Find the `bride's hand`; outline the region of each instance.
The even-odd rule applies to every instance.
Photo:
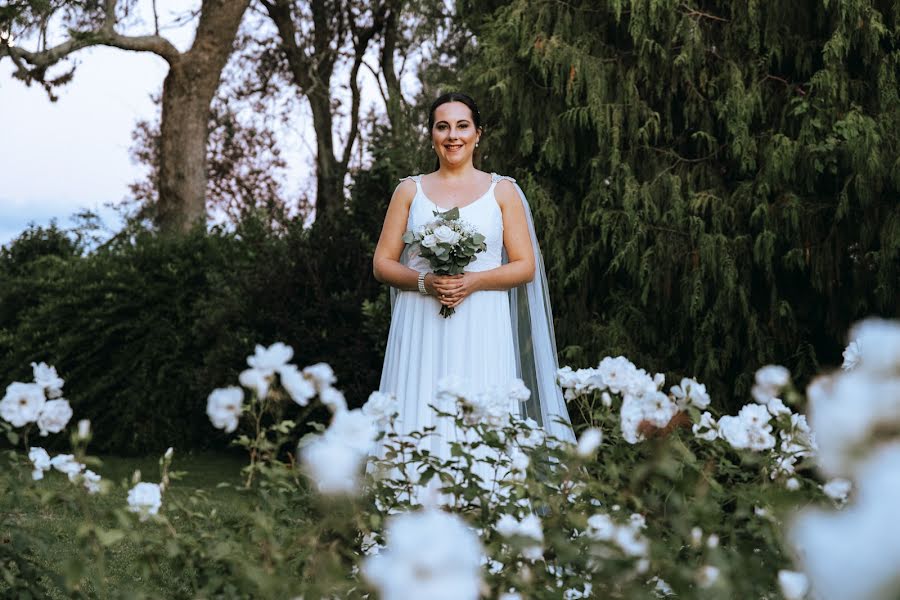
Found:
[[[454,277],[446,287],[445,297],[441,302],[447,306],[453,308],[463,301],[462,300],[473,292],[478,290],[478,281],[479,273],[475,272],[466,272]]]
[[[428,292],[440,300],[442,304],[447,305],[451,302],[451,294],[457,289],[456,282],[464,275],[441,275],[430,273],[425,279],[425,287]]]

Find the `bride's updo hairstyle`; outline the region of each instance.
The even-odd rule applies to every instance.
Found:
[[[437,107],[445,103],[452,102],[460,102],[466,105],[470,109],[476,129],[482,129],[481,119],[481,115],[473,98],[466,94],[461,92],[449,92],[437,97],[430,107],[428,125],[429,135],[434,126],[435,120],[435,112]]]
[[[445,103],[452,102],[460,102],[466,105],[470,109],[476,130],[482,130],[481,115],[473,98],[465,93],[459,92],[447,92],[436,98],[430,107],[428,121],[428,131],[430,136],[435,124],[435,114],[437,107]],[[440,168],[440,160],[436,159],[435,171]]]

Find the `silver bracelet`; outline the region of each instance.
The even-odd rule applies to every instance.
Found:
[[[423,271],[419,273],[417,281],[418,283],[418,289],[421,294],[426,295],[428,294],[424,284],[427,273]]]

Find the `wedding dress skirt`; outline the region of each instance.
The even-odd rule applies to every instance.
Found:
[[[487,391],[492,385],[507,389],[516,376],[516,363],[508,292],[501,290],[474,291],[462,301],[449,318],[439,315],[441,304],[437,298],[414,291],[400,291],[394,303],[379,391],[395,393],[399,403],[399,415],[394,427],[401,435],[435,426],[435,434],[422,439],[419,448],[441,458],[450,458],[450,441],[463,441],[453,419],[438,417],[429,405],[437,405],[443,412],[456,413],[456,405],[440,404],[436,392],[438,383],[443,377],[452,375],[461,378],[471,392]],[[492,173],[492,182],[486,194],[460,208],[460,218],[470,223],[485,236],[487,249],[466,267],[465,271],[481,271],[500,267],[502,258],[503,234],[502,214],[494,193],[496,185],[503,177]],[[435,204],[424,194],[419,175],[413,177],[418,188],[410,207],[407,229],[414,229],[433,219],[433,211],[448,210]],[[418,271],[431,271],[428,261],[420,256],[410,256],[408,266]],[[489,486],[495,474],[489,465],[479,465],[475,470]],[[510,400],[509,412],[519,415],[518,402]]]

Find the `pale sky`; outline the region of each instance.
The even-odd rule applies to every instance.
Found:
[[[72,82],[56,91],[59,100],[52,104],[43,89],[34,85],[29,88],[11,76],[13,70],[9,59],[0,60],[0,246],[15,238],[31,221],[44,226],[54,217],[61,227],[71,227],[69,216],[82,209],[93,209],[114,229],[119,223],[115,213],[103,206],[110,202],[118,202],[127,197],[129,184],[142,178],[142,168],[130,162],[131,134],[140,119],[156,119],[156,110],[150,95],[159,93],[167,70],[166,62],[155,55],[94,46],[74,54],[78,67]],[[308,188],[313,167],[308,119],[298,113],[296,125],[282,137],[283,150],[290,166],[288,189]],[[161,32],[182,50],[186,49],[192,41],[194,22],[185,27]],[[159,0],[161,24],[170,22],[171,6],[183,11],[199,1]],[[362,68],[363,98],[376,99],[378,93]],[[138,24],[126,32],[130,34],[148,32]]]

